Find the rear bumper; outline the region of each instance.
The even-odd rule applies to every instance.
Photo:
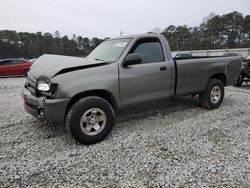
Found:
[[[27,112],[32,115],[40,119],[43,119],[49,121],[64,121],[66,110],[67,104],[68,106],[69,99],[47,99],[44,97],[40,97],[38,98],[32,95],[31,95],[30,91],[25,88],[24,88],[22,92],[22,94],[24,101],[24,107],[26,111]]]

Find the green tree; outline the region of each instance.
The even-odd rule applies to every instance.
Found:
[[[170,25],[164,29],[162,33],[167,39],[172,50],[193,50],[206,49],[227,48],[250,47],[250,15],[243,16],[241,13],[235,11],[230,13],[222,15],[211,14],[214,16],[209,16],[203,23],[195,27],[189,27],[185,25],[179,26]],[[62,37],[59,31],[56,31],[52,34],[39,32],[35,33],[19,32],[8,30],[0,30],[0,58],[13,57],[26,57],[30,58],[37,57],[45,53],[78,56],[86,56],[98,45],[105,40],[110,39],[108,38],[100,39],[96,37],[90,39],[85,37],[74,35],[70,38],[66,35]]]

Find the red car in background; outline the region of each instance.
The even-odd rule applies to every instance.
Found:
[[[0,76],[20,75],[22,75],[27,76],[27,72],[28,72],[32,64],[33,63],[29,61],[24,59],[4,59],[0,60]]]

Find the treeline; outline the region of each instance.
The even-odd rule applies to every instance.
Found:
[[[168,39],[170,46],[172,50],[202,50],[209,49],[232,48],[250,48],[250,15],[243,16],[241,13],[234,11],[234,12],[220,16],[218,15],[213,15],[210,19],[203,23],[199,26],[195,27],[181,26],[177,26],[171,25],[164,30],[162,34]]]
[[[51,54],[68,55],[75,56],[86,56],[97,46],[106,39],[94,38],[90,39],[86,37],[84,39],[83,37],[74,35],[70,38],[66,35],[61,37],[59,32],[57,30],[54,34],[48,33],[44,33],[39,32],[35,33],[22,32],[18,32],[9,30],[0,30],[0,58],[16,57],[35,58],[41,55],[46,53]]]
[[[209,49],[250,47],[250,15],[242,16],[244,15],[236,11],[231,13],[220,16],[219,15],[215,15],[197,27],[179,26],[169,25],[162,33],[168,40],[172,50],[192,50]],[[84,37],[74,35],[71,37],[66,36],[61,36],[57,30],[54,34],[37,32],[38,33],[19,32],[8,30],[0,30],[0,58],[15,57],[19,57],[34,58],[46,53],[76,56],[86,56],[97,46],[106,39],[93,38],[91,39]]]

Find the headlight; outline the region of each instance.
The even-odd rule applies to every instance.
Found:
[[[46,92],[50,91],[50,85],[47,83],[39,83],[37,87],[38,90],[42,92]]]
[[[51,84],[49,78],[43,77],[39,77],[41,78],[38,78],[37,88],[38,92],[39,93],[46,96],[50,96],[51,94]]]
[[[41,77],[38,79],[37,88],[38,94],[40,94],[44,96],[50,96],[54,94],[55,94],[55,93],[57,89],[58,84],[54,83],[51,83],[49,78]]]

